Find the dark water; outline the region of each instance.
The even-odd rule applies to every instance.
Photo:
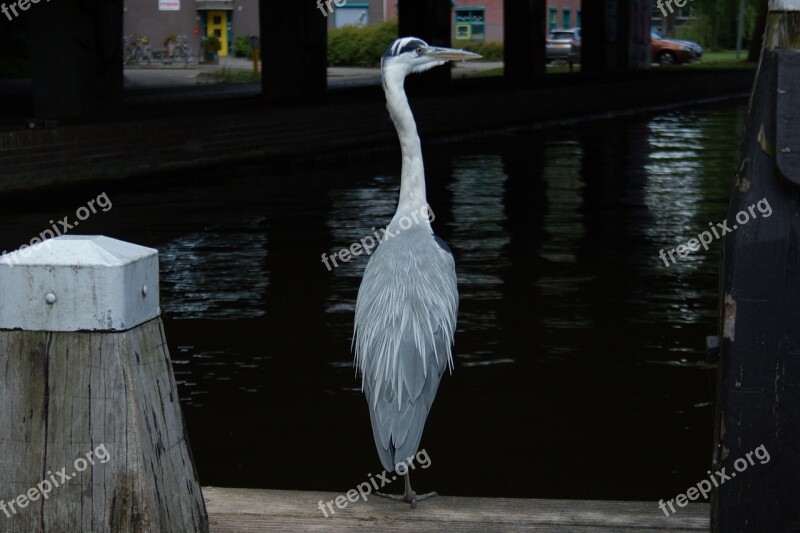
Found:
[[[728,192],[739,149],[745,104],[737,102],[647,116],[600,121],[478,141],[424,144],[434,227],[456,254],[461,297],[453,376],[445,375],[422,441],[432,465],[413,474],[417,490],[463,495],[564,498],[649,499],[670,498],[706,476],[712,452],[711,372],[704,367],[703,337],[716,331],[719,241],[709,253],[696,253],[667,269],[657,255],[659,248],[672,248],[726,216]],[[390,221],[398,192],[399,157],[391,153],[345,159],[245,166],[187,174],[177,183],[154,180],[2,200],[0,250],[14,248],[104,191],[114,207],[81,223],[81,233],[101,233],[160,249],[162,311],[194,454],[204,485],[347,491],[380,470],[364,399],[353,370],[350,349],[354,303],[366,256],[328,272],[320,255],[335,252]]]

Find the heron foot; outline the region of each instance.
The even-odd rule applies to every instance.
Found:
[[[417,502],[425,500],[439,495],[437,492],[432,492],[419,495],[412,491],[401,495],[387,494],[379,492],[375,492],[376,495],[385,498],[410,504],[412,509],[416,509]]]

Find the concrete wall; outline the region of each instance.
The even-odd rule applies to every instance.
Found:
[[[197,11],[197,0],[179,0],[181,8],[177,11],[159,11],[159,0],[124,0],[123,35],[133,35],[137,37],[147,34],[152,50],[159,50],[163,48],[164,39],[171,34],[185,34],[188,38],[193,50],[198,50],[200,37],[193,35],[193,29],[197,27],[202,28],[205,11]],[[233,10],[227,12],[232,18],[233,39],[241,35],[260,35],[259,24],[259,0],[232,0]]]
[[[329,92],[325,99],[305,106],[275,108],[254,106],[251,99],[177,108],[175,104],[162,107],[146,106],[128,110],[128,120],[87,125],[66,126],[51,130],[26,130],[0,133],[0,191],[29,190],[86,181],[128,179],[163,171],[165,177],[186,175],[179,169],[264,157],[288,157],[344,149],[363,149],[370,146],[396,144],[396,134],[386,114],[384,96],[372,86],[360,91]],[[670,104],[723,95],[746,94],[752,86],[754,71],[750,70],[696,71],[651,71],[578,81],[575,77],[552,75],[531,89],[505,87],[503,80],[479,79],[455,83],[442,94],[412,98],[419,128],[423,136],[463,134],[464,109],[470,109],[470,130],[484,131],[574,116],[590,115]]]
[[[160,11],[158,7],[158,0],[124,0],[123,17],[123,36],[133,35],[137,38],[145,34],[149,38],[151,49],[156,50],[162,49],[164,40],[169,34],[184,34],[192,37],[192,31],[196,24],[195,0],[180,0],[180,11]]]
[[[235,0],[235,6],[233,14],[233,34],[235,39],[238,36],[260,36],[259,19],[259,0]]]

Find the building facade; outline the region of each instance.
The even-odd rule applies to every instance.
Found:
[[[368,0],[364,1],[338,0],[338,6],[332,1],[322,0],[317,4],[321,12],[327,16],[329,29],[338,28],[347,25],[354,25],[359,27],[369,25],[375,25],[396,15],[390,13],[396,13],[396,6],[393,10],[389,7],[396,5],[396,0]]]
[[[452,18],[453,40],[479,41],[503,41],[503,0],[457,0],[454,5]]]
[[[187,35],[194,51],[199,48],[200,37],[214,35],[220,39],[222,46],[219,55],[224,56],[232,53],[232,45],[237,36],[259,36],[259,0],[125,0],[123,34],[138,37],[144,35],[148,37],[153,50],[160,50],[167,35]],[[503,0],[454,0],[452,10],[452,40],[457,41],[503,41]],[[376,24],[397,17],[398,11],[397,0],[368,0],[362,1],[340,0],[319,0],[320,16],[326,16],[329,29],[350,25],[363,26]],[[548,0],[546,7],[547,31],[581,26],[581,0]]]
[[[452,40],[491,41],[503,41],[503,6],[504,0],[454,0],[451,16],[452,24]],[[389,18],[397,16],[397,0],[387,0],[387,13]]]
[[[503,8],[504,0],[454,0],[452,11],[453,40],[489,41],[503,41]],[[546,8],[547,31],[564,28],[580,27],[582,15],[581,8],[581,0],[548,0]],[[397,0],[375,0],[360,3],[358,8],[355,3],[348,1],[341,7],[334,7],[334,11],[356,9],[363,11],[358,15],[371,24],[397,16]],[[340,18],[341,24],[331,23],[329,27],[338,27],[353,17],[349,16]]]
[[[187,35],[193,51],[199,50],[201,35],[219,37],[222,47],[218,55],[224,56],[231,54],[234,40],[238,36],[259,36],[258,0],[125,0],[123,18],[123,35],[136,37],[147,36],[151,49],[155,51],[163,49],[165,39],[171,35]]]
[[[548,0],[546,9],[547,11],[547,31],[550,32],[559,29],[567,29],[575,27],[581,27],[582,12],[581,11],[581,0]]]

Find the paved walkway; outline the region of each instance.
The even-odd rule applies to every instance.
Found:
[[[231,57],[221,57],[218,65],[211,65],[192,63],[187,64],[175,63],[166,65],[156,62],[149,65],[128,66],[124,70],[125,88],[162,87],[174,87],[215,84],[221,81],[215,74],[227,69],[233,71],[252,71],[253,65],[250,59]],[[329,67],[328,72],[329,85],[359,85],[376,83],[380,76],[380,68],[346,67]],[[485,71],[502,67],[503,62],[468,62],[456,64],[453,73],[454,78],[470,77]]]

